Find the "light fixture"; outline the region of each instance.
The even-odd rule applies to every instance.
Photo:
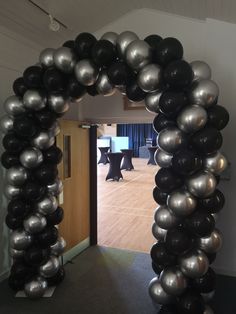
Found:
[[[50,22],[49,23],[49,28],[50,30],[56,32],[57,30],[58,32],[60,28],[60,24],[53,18],[51,14],[48,14]]]

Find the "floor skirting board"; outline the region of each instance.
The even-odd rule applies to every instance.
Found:
[[[75,257],[81,253],[83,251],[90,246],[90,237],[87,238],[69,250],[65,253],[63,255],[63,264],[65,264],[69,262]]]
[[[218,267],[214,267],[214,264],[212,267],[217,274],[222,275],[233,277],[236,277],[236,271],[223,268]]]
[[[0,274],[0,282],[4,280],[8,277],[10,273],[10,269],[9,269],[4,272]]]

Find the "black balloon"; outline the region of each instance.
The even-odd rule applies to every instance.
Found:
[[[52,245],[55,244],[58,238],[58,229],[55,227],[49,227],[51,226],[44,228],[43,232],[40,233],[35,236],[35,240],[38,245],[42,248],[47,248],[47,247]]]
[[[139,102],[145,99],[146,94],[138,85],[136,81],[137,80],[132,80],[127,84],[126,89],[126,94],[129,100],[133,102]]]
[[[38,88],[42,86],[42,77],[43,71],[42,73],[42,68],[38,66],[31,66],[27,68],[26,69],[23,74],[23,78],[25,83],[28,88]]]
[[[106,40],[99,40],[94,44],[91,52],[92,58],[95,64],[99,66],[109,66],[116,58],[116,51],[115,47],[110,41]]]
[[[43,152],[43,158],[44,162],[48,163],[53,165],[58,164],[61,162],[62,158],[62,152],[60,148],[54,145],[48,149],[44,151]]]
[[[56,121],[56,117],[54,113],[48,110],[45,109],[40,111],[36,113],[35,112],[35,117],[40,127],[44,129],[48,129],[51,128]]]
[[[215,191],[210,197],[202,199],[198,199],[198,204],[199,208],[207,209],[210,213],[216,213],[220,211],[224,206],[225,202],[225,198],[223,194],[220,190],[216,189]]]
[[[196,236],[199,237],[206,237],[210,235],[214,229],[215,227],[215,221],[212,215],[209,213],[205,211],[201,211],[197,210],[189,217],[185,221],[187,229]]]
[[[92,34],[84,32],[85,33],[81,33],[76,37],[75,42],[75,50],[79,58],[82,59],[90,58],[92,49],[97,40],[96,39]]]
[[[21,199],[12,199],[8,204],[8,205],[7,209],[9,214],[15,217],[20,217],[24,218],[25,217],[29,214],[32,209],[32,207],[26,202]]]
[[[75,45],[75,42],[73,40],[69,40],[65,42],[64,42],[62,46],[65,47],[72,49],[74,49]]]
[[[180,255],[185,253],[189,251],[193,246],[193,240],[190,236],[188,232],[183,229],[179,228],[176,229],[168,230],[165,240],[166,242],[166,248],[169,249],[167,250],[173,254]]]
[[[45,195],[46,189],[45,187],[34,181],[28,181],[23,187],[23,191],[22,193],[25,199],[33,202],[38,200],[42,198]]]
[[[23,77],[20,77],[16,79],[13,84],[13,89],[14,93],[18,96],[21,96],[22,97],[27,90],[27,86],[25,84]]]
[[[17,154],[12,153],[5,151],[1,156],[1,162],[4,168],[8,169],[12,167],[20,164],[19,157]]]
[[[210,253],[212,254],[208,253],[205,252],[206,256],[207,255],[209,262],[209,264],[211,264],[215,261],[217,254],[215,253]]]
[[[193,288],[197,289],[200,293],[209,293],[215,290],[216,282],[216,275],[213,269],[209,267],[208,271],[207,272],[204,276],[197,278],[192,281],[192,284]]]
[[[96,85],[90,85],[92,86],[88,86],[86,89],[88,94],[93,97],[98,95],[99,94],[96,88]]]
[[[167,251],[165,244],[161,242],[157,242],[159,243],[156,243],[152,246],[150,254],[153,261],[156,265],[162,265],[165,267],[173,265],[176,263],[176,258],[174,255]]]
[[[157,173],[155,176],[155,182],[157,187],[164,192],[170,193],[172,191],[178,188],[183,184],[183,180],[180,176],[176,176],[172,170],[168,168],[161,168]]]
[[[47,222],[47,226],[51,226],[60,224],[62,222],[64,215],[64,210],[60,207],[58,207],[53,213],[49,214],[46,216]]]
[[[222,130],[228,124],[229,120],[229,114],[227,110],[223,107],[219,105],[213,105],[215,106],[211,106],[208,110],[208,124],[213,127],[219,130]]]
[[[11,270],[11,276],[20,280],[22,280],[26,281],[35,273],[35,269],[32,267],[30,267],[23,262],[19,261],[21,262],[16,262],[12,265]]]
[[[55,165],[47,164],[41,164],[35,171],[34,173],[35,177],[39,182],[41,184],[45,185],[52,184],[55,180],[58,174],[58,171],[56,166]]]
[[[20,153],[24,148],[27,144],[26,142],[21,139],[17,138],[14,133],[9,133],[4,136],[2,141],[3,145],[3,146],[8,152],[15,153]]]
[[[215,128],[210,127],[206,127],[201,130],[197,132],[192,136],[191,141],[192,144],[197,151],[202,154],[210,154],[215,152],[220,149],[221,145],[222,147],[223,139],[221,133]]]
[[[14,276],[15,275],[10,275],[8,278],[8,284],[10,288],[14,291],[19,291],[24,289],[25,281],[24,279],[19,279]]]
[[[15,118],[13,126],[14,126],[14,130],[19,137],[28,137],[28,138],[32,137],[36,134],[37,130],[35,123],[32,119],[33,118],[25,117],[21,117],[19,118]]]
[[[156,203],[160,205],[164,205],[166,204],[167,196],[168,198],[168,193],[164,192],[161,190],[156,186],[155,186],[153,190],[153,197]]]
[[[13,216],[14,215],[8,213],[6,216],[5,221],[5,222],[9,229],[15,230],[22,227],[23,223],[23,218],[18,216],[19,217]]]
[[[24,258],[25,262],[29,265],[38,266],[43,264],[49,259],[50,255],[50,249],[43,249],[36,246],[32,247],[34,246],[31,247],[25,251]]]
[[[48,285],[50,286],[54,286],[59,284],[64,280],[65,276],[65,271],[63,266],[61,266],[56,274],[56,275],[53,276],[49,278],[47,278]]]
[[[154,51],[154,54],[153,54],[155,62],[161,65],[166,65],[172,61],[182,59],[183,55],[183,47],[179,40],[175,39],[177,38],[168,37],[168,38],[163,39],[158,45]]]
[[[163,271],[164,267],[164,266],[159,265],[155,264],[152,260],[152,268],[154,272],[158,275],[161,275],[159,274]]]
[[[159,101],[159,107],[161,112],[166,116],[172,118],[174,118],[182,108],[188,104],[188,99],[185,93],[181,92],[169,91],[167,91],[163,93],[162,94]]]
[[[182,60],[172,61],[165,69],[164,72],[164,79],[167,84],[172,88],[182,89],[187,87],[191,84],[193,77],[193,72],[191,66],[186,61]]]
[[[59,70],[52,67],[53,68],[48,68],[45,72],[43,76],[43,83],[45,87],[48,91],[53,92],[63,91],[65,87],[66,77],[63,73],[59,71]]]
[[[202,159],[197,153],[192,150],[185,149],[180,151],[179,151],[173,155],[172,162],[172,166],[175,172],[181,175],[190,175],[197,171],[201,169],[202,163]]]
[[[75,99],[80,99],[86,92],[86,87],[82,85],[77,81],[75,77],[71,77],[68,82],[67,89],[67,93],[72,99],[77,100]]]
[[[154,49],[158,47],[159,43],[162,41],[162,37],[158,35],[154,34],[148,36],[143,40],[145,41]]]
[[[164,114],[160,113],[161,114],[156,115],[153,121],[153,126],[154,130],[158,133],[162,130],[168,127],[174,126],[177,124],[174,121],[166,117]]]
[[[129,68],[127,64],[121,61],[117,61],[119,62],[114,62],[108,69],[107,74],[109,79],[111,83],[117,86],[125,86],[133,76],[132,70]]]
[[[205,304],[201,294],[191,290],[189,291],[179,297],[177,303],[177,309],[179,313],[180,314],[203,314],[205,308]]]

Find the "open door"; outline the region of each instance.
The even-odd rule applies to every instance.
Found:
[[[60,123],[61,127],[61,131],[57,138],[57,144],[63,152],[63,160],[59,167],[59,174],[64,186],[63,193],[60,195],[59,200],[60,206],[62,206],[64,210],[64,219],[59,228],[60,234],[63,236],[67,243],[66,251],[73,249],[74,251],[75,249],[74,256],[90,245],[90,151],[89,147],[90,139],[89,129],[80,128],[77,121],[61,120]]]

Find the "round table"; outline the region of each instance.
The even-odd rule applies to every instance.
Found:
[[[109,169],[108,173],[106,177],[106,181],[111,179],[117,181],[122,178],[123,180],[123,176],[122,176],[120,167],[121,161],[123,157],[123,153],[118,152],[114,153],[109,152],[111,153],[106,153],[106,154],[108,158],[110,163],[109,165]]]
[[[149,155],[149,159],[147,163],[147,164],[156,165],[156,163],[154,157],[155,152],[158,147],[156,146],[150,146],[149,148],[148,146]]]
[[[123,154],[123,158],[121,166],[121,170],[125,170],[123,169],[130,171],[133,169],[134,169],[134,167],[132,163],[133,149],[121,149],[121,151]]]
[[[108,163],[109,163],[109,161],[106,154],[110,148],[111,147],[98,147],[99,151],[100,149],[101,154],[100,158],[98,162],[98,164],[103,163],[104,165]]]

